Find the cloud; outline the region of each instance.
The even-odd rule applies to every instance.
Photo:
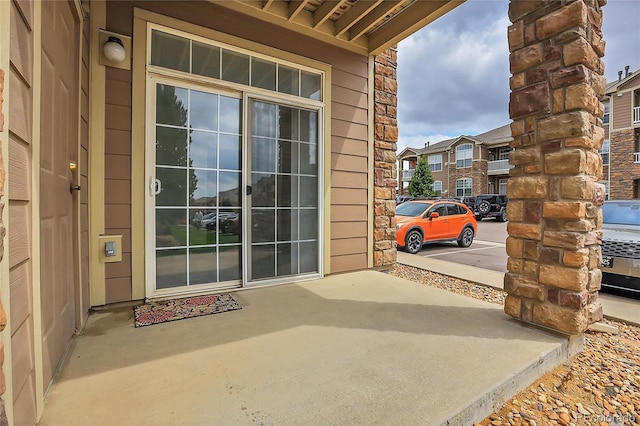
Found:
[[[401,42],[398,48],[398,89],[399,151],[407,146],[422,147],[427,140],[432,142],[465,134],[472,135],[481,133],[511,122],[508,111],[510,73],[507,28],[511,23],[507,17],[508,0],[476,0],[466,2],[430,25]],[[617,71],[630,64],[632,72],[640,67],[640,32],[637,27],[640,14],[640,0],[610,0],[604,8],[603,32],[606,43],[605,69],[607,80],[617,79]]]

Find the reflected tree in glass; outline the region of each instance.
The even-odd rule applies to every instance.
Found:
[[[185,132],[187,125],[188,110],[183,102],[176,93],[176,87],[158,84],[156,95],[156,122],[167,124],[173,127],[162,127],[162,131],[156,131],[156,164],[188,168],[188,182],[177,179],[166,180],[161,182],[162,198],[169,200],[183,200],[178,205],[187,205],[188,200],[192,199],[198,185],[198,179],[192,167],[192,160],[188,158],[187,147],[191,142],[191,131]],[[174,219],[184,214],[180,211],[176,211]],[[186,134],[189,135],[185,141]]]

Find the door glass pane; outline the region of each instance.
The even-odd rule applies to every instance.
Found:
[[[218,130],[218,95],[191,90],[190,93],[190,102],[189,115],[190,127],[194,129],[213,130]]]
[[[156,162],[155,177],[156,289],[176,288],[197,285],[213,285],[220,282],[241,279],[242,264],[241,259],[242,226],[240,222],[242,204],[240,160],[241,156],[239,118],[241,114],[239,100],[218,94],[158,84],[156,92]],[[225,117],[233,117],[226,130],[234,129],[237,133],[219,132]]]
[[[199,168],[217,168],[218,144],[218,134],[214,132],[209,132],[193,130],[190,133],[189,156],[191,161],[191,166]]]
[[[252,104],[253,126],[251,130],[252,186],[250,224],[252,249],[251,268],[250,278],[254,280],[314,272],[318,272],[318,167],[317,163],[318,145],[310,141],[317,141],[317,136],[311,133],[318,131],[317,113],[291,107],[257,101]],[[302,254],[303,240],[308,252]],[[302,116],[305,120],[304,125],[300,122]]]
[[[241,116],[242,112],[240,99],[224,96],[220,96],[220,103],[220,132],[224,132],[239,135],[242,133],[242,125]]]

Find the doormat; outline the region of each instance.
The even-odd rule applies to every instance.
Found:
[[[134,307],[134,323],[135,327],[140,327],[172,321],[242,309],[242,306],[229,294],[216,294],[218,295],[199,296],[161,302],[153,302]]]

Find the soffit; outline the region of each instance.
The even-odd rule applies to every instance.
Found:
[[[376,55],[395,45],[400,41],[427,25],[464,2],[464,0],[243,0],[209,0],[219,5],[306,35],[349,50],[366,55]]]

